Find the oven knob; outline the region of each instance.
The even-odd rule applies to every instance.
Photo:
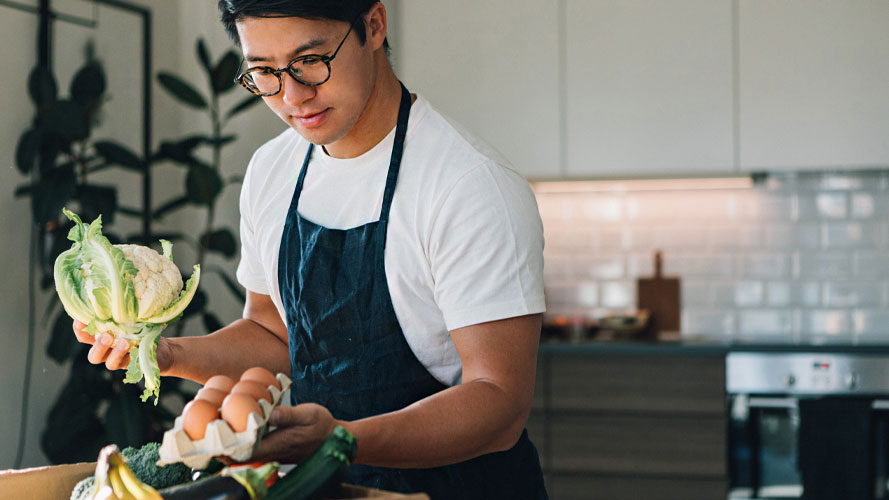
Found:
[[[852,372],[852,373],[847,374],[845,378],[845,383],[848,389],[854,389],[858,387],[860,380],[860,376],[856,373]]]
[[[790,387],[794,386],[796,383],[796,378],[793,374],[789,374],[786,379],[786,384],[789,388]]]

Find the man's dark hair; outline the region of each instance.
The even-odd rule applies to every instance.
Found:
[[[236,24],[239,20],[249,17],[296,17],[314,20],[332,20],[353,23],[353,31],[363,45],[366,41],[366,33],[365,24],[359,20],[359,16],[368,12],[380,0],[218,0],[218,5],[221,15],[221,21],[228,35],[236,44],[240,45]],[[389,49],[388,41],[384,40],[384,48],[388,54]]]

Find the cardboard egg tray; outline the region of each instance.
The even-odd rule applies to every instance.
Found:
[[[268,431],[267,423],[273,409],[281,403],[291,384],[291,380],[285,374],[277,373],[276,378],[283,389],[280,390],[273,386],[267,387],[273,399],[273,404],[263,399],[259,400],[262,411],[262,416],[252,413],[248,416],[248,422],[246,430],[242,432],[234,432],[224,420],[220,419],[211,422],[207,425],[204,438],[195,441],[189,438],[183,428],[182,415],[176,417],[173,428],[165,432],[159,451],[160,459],[157,464],[161,466],[181,462],[194,469],[204,469],[214,456],[227,456],[237,461],[247,461],[261,442],[259,438]]]

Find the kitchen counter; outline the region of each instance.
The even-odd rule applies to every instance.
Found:
[[[551,341],[545,341],[540,344],[539,354],[543,356],[554,355],[591,355],[618,354],[682,356],[720,356],[732,352],[770,352],[783,353],[790,352],[871,354],[880,355],[889,354],[889,344],[806,344],[721,342],[701,340],[661,341],[620,341],[616,340],[602,341],[592,340],[578,343]]]

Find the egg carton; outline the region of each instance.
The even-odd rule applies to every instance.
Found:
[[[272,404],[263,399],[258,400],[262,411],[262,416],[252,413],[248,416],[247,429],[241,432],[236,432],[221,418],[207,424],[204,439],[192,440],[183,429],[182,414],[176,418],[173,427],[165,432],[159,451],[160,460],[156,463],[160,466],[180,462],[194,469],[205,469],[214,456],[227,456],[237,461],[247,461],[259,445],[260,437],[268,431],[268,421],[273,409],[280,404],[291,385],[291,381],[286,375],[279,373],[275,376],[282,389],[269,385],[268,389],[273,399]]]

